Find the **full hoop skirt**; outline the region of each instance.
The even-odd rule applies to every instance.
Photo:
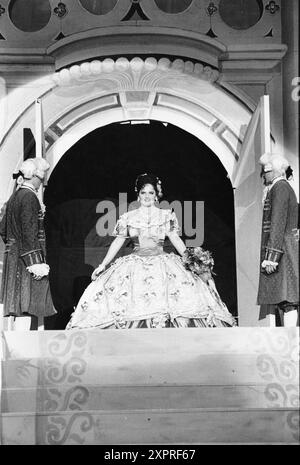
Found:
[[[184,268],[181,257],[173,253],[164,253],[149,255],[132,254],[118,259],[94,281],[85,290],[68,324],[66,329],[85,328],[111,328],[185,326],[236,326],[234,319],[221,299],[212,280],[207,284]]]

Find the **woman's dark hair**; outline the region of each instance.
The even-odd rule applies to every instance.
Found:
[[[142,188],[147,184],[149,184],[153,186],[155,190],[156,194],[158,198],[161,198],[163,194],[162,193],[161,182],[159,178],[152,173],[145,173],[140,175],[136,178],[135,185],[135,190],[138,194]]]

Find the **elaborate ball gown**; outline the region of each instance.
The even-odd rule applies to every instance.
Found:
[[[132,254],[116,259],[111,266],[86,288],[68,324],[66,329],[87,328],[128,328],[149,327],[147,328],[194,326],[203,327],[226,326],[235,326],[236,322],[220,298],[212,279],[208,285],[184,267],[181,257],[173,253],[164,253],[163,248],[165,237],[170,233],[179,230],[177,219],[174,212],[157,208],[150,221],[146,219],[138,209],[123,214],[118,221],[113,233],[114,236],[131,237],[134,243],[134,248]]]

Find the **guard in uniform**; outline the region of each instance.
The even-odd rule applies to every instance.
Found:
[[[278,310],[284,326],[297,326],[299,306],[299,240],[298,217],[298,205],[295,193],[286,178],[286,173],[292,171],[287,160],[279,155],[265,154],[259,159],[262,166],[262,174],[266,188],[263,209],[263,215],[261,245],[261,264],[257,304],[268,306],[270,314],[275,314]]]
[[[43,318],[57,313],[54,309],[50,292],[48,276],[50,267],[46,264],[45,236],[43,224],[43,212],[37,193],[46,172],[49,168],[49,163],[43,158],[26,159],[21,166],[17,178],[17,188],[8,200],[3,218],[0,224],[0,234],[5,244],[2,282],[0,298],[4,309],[4,316],[14,316],[14,330],[21,330],[37,329],[38,325],[43,326]]]

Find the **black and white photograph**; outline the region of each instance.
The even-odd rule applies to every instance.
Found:
[[[299,152],[299,3],[295,0],[0,0],[0,445],[100,445],[103,462],[135,463],[201,463],[200,445],[299,445]]]

